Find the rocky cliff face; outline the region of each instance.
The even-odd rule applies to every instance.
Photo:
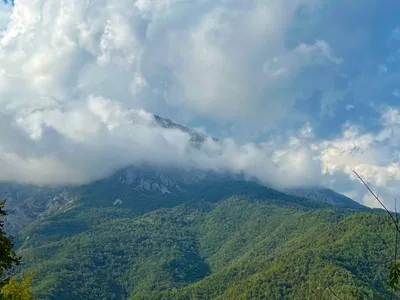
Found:
[[[68,188],[53,188],[39,187],[15,184],[0,184],[0,194],[2,199],[6,199],[6,208],[8,212],[8,216],[6,218],[5,226],[7,231],[13,234],[15,233],[44,213],[54,211],[72,199],[68,192]]]
[[[192,185],[205,180],[221,180],[225,178],[231,178],[231,176],[200,171],[192,170],[181,170],[169,168],[158,168],[149,166],[145,167],[134,167],[132,166],[118,171],[109,177],[83,186],[53,188],[47,187],[39,187],[14,184],[2,184],[0,187],[0,195],[5,199],[7,199],[6,208],[9,213],[6,219],[6,227],[8,232],[15,234],[27,225],[38,218],[43,217],[55,212],[60,209],[64,209],[80,198],[95,197],[104,194],[103,190],[108,190],[108,194],[113,195],[114,198],[109,200],[118,204],[122,201],[133,199],[139,194],[148,193],[154,193],[163,195],[184,192],[188,186]]]

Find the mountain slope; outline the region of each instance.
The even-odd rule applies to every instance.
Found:
[[[385,222],[385,234],[381,233],[383,219],[381,215],[361,214],[336,218],[333,212],[323,211],[309,213],[292,215],[289,224],[281,224],[271,237],[271,232],[264,232],[263,237],[242,255],[210,276],[205,278],[197,283],[174,291],[156,292],[146,295],[134,296],[133,299],[336,299],[328,287],[343,299],[388,299],[389,294],[386,289],[388,266],[393,249],[386,242],[392,238],[389,222]],[[356,224],[360,231],[354,230]]]
[[[191,171],[180,170],[171,168],[167,169],[163,169],[149,166],[143,166],[139,167],[128,167],[120,170],[108,177],[86,185],[72,187],[68,186],[55,188],[49,187],[39,187],[27,185],[15,184],[0,184],[0,198],[7,198],[6,208],[10,212],[6,220],[6,225],[8,232],[15,234],[27,225],[35,220],[46,216],[58,210],[73,206],[75,201],[79,199],[95,199],[97,205],[115,203],[113,204],[125,206],[124,199],[143,199],[143,204],[139,209],[145,209],[145,205],[150,206],[153,199],[158,199],[159,196],[165,196],[165,205],[176,205],[173,198],[179,198],[181,193],[185,193],[185,188],[205,180],[214,181],[232,177],[227,175],[220,175],[208,172],[191,170]],[[163,207],[157,205],[156,208]]]
[[[87,199],[87,204],[91,203],[96,206],[107,206],[111,203],[116,206],[126,207],[134,205],[138,212],[145,212],[164,207],[170,207],[182,203],[182,199],[186,201],[193,195],[197,198],[201,197],[206,198],[210,196],[215,197],[229,196],[233,193],[240,193],[252,189],[259,190],[261,186],[259,184],[243,181],[242,176],[223,173],[208,172],[197,170],[183,170],[171,168],[160,168],[149,166],[128,167],[118,171],[108,177],[89,184],[73,187],[61,187],[55,188],[13,184],[0,184],[0,198],[8,199],[6,205],[9,215],[6,220],[6,228],[11,234],[16,234],[26,226],[38,218],[42,218],[58,210],[62,210],[74,206],[76,201],[80,199]],[[363,206],[352,200],[331,190],[319,188],[320,189],[293,189],[283,191],[289,195],[306,199],[320,205],[323,200],[328,204],[346,208],[363,209]],[[208,189],[218,189],[219,184],[226,185],[232,185],[224,195],[223,189],[214,194],[208,193]],[[235,187],[235,191],[230,190]]]
[[[88,199],[77,200],[70,208],[58,211],[33,223],[20,234],[20,253],[23,258],[23,269],[36,271],[35,290],[40,299],[317,299],[332,299],[328,287],[347,299],[356,299],[352,295],[357,294],[366,299],[386,299],[388,293],[386,281],[393,250],[393,231],[385,215],[345,208],[338,208],[328,203],[290,196],[253,183],[238,181],[200,181],[173,203],[168,202],[168,208],[137,210],[141,205],[134,204],[136,200],[124,201],[125,206],[114,205],[112,201],[92,201]],[[163,204],[165,195],[159,193],[157,205]]]
[[[288,194],[309,199],[324,201],[332,204],[338,206],[353,208],[361,208],[362,206],[361,204],[349,198],[330,189],[321,187],[314,187],[310,188],[298,188],[286,189],[284,192]]]
[[[19,271],[35,271],[35,291],[40,299],[287,299],[332,299],[332,291],[344,299],[386,299],[388,295],[386,280],[393,249],[393,231],[385,215],[367,208],[331,190],[321,188],[288,190],[283,193],[243,179],[242,175],[224,174],[194,170],[183,170],[142,165],[123,169],[106,178],[81,186],[55,188],[0,184],[0,192],[9,198],[8,207],[11,213],[7,221],[8,228],[18,235],[18,246],[23,262]],[[155,115],[155,122],[163,127],[181,130],[190,134],[193,147],[199,147],[207,137],[190,129]]]

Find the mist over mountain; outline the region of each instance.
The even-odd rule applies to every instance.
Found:
[[[168,166],[156,166],[149,164],[140,164],[142,165],[122,168],[109,176],[84,185],[59,185],[54,187],[6,183],[0,185],[0,196],[8,200],[7,207],[10,211],[6,225],[10,232],[17,232],[39,217],[44,216],[73,201],[88,194],[93,198],[101,197],[103,193],[109,193],[117,203],[124,201],[123,194],[130,199],[135,197],[135,193],[151,193],[172,195],[176,196],[186,192],[184,187],[194,185],[198,183],[205,184],[209,182],[215,182],[235,180],[261,182],[256,178],[252,178],[245,173],[234,173],[227,171],[207,171],[200,167],[196,168],[189,168]],[[322,201],[336,205],[348,207],[361,207],[352,200],[328,189],[311,188],[284,189],[283,192],[293,195],[313,200]],[[190,135],[190,147],[203,151],[202,145],[210,138],[197,131],[175,123],[168,119],[154,116],[156,123],[164,129],[175,129]],[[220,143],[218,139],[212,138],[213,142]]]
[[[323,185],[369,206],[377,205],[354,177],[351,169],[357,170],[372,185],[389,207],[399,192],[399,166],[398,161],[399,121],[397,77],[398,20],[391,13],[400,7],[397,1],[389,0],[386,6],[375,0],[350,4],[343,0],[328,5],[322,0],[248,1],[181,1],[117,0],[58,2],[21,0],[0,2],[0,170],[0,181],[39,185],[82,185],[104,178],[125,167],[147,163],[156,165],[200,169],[207,171],[242,173],[263,183],[283,188]],[[220,140],[206,139],[200,149],[191,147],[191,135],[181,130],[160,127],[153,115],[162,116],[191,128],[198,128],[206,136],[215,136]],[[372,32],[367,28],[380,28]]]
[[[390,299],[400,296],[388,286],[388,275],[397,258],[397,237],[386,213],[353,172],[361,176],[389,210],[396,211],[395,200],[400,193],[400,29],[399,0],[118,0],[0,0],[0,200],[6,197],[5,231],[15,236],[15,249],[22,263],[11,270],[14,278],[33,273],[32,290],[36,298],[46,300],[122,300],[269,299],[275,300]],[[15,292],[19,281],[0,279],[0,298],[4,298],[3,284]]]

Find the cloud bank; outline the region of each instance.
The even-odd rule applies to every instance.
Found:
[[[0,3],[0,180],[39,184],[80,184],[101,178],[122,167],[147,162],[160,165],[244,173],[267,184],[280,187],[324,184],[373,206],[349,170],[354,168],[384,194],[387,201],[398,192],[399,172],[399,110],[391,104],[379,111],[378,130],[369,131],[349,121],[332,137],[319,137],[310,121],[317,116],[329,116],[335,103],[345,101],[348,85],[338,83],[347,81],[349,76],[344,51],[335,51],[333,38],[325,39],[323,35],[296,41],[290,33],[308,28],[315,33],[321,15],[326,11],[321,0],[230,1],[218,0],[116,0],[80,1],[19,0],[13,5]],[[161,128],[154,123],[152,112],[179,120],[187,117],[222,121],[231,124],[249,124],[248,130],[256,128],[270,134],[261,142],[237,143],[234,135],[217,143],[210,139],[199,149],[190,148],[190,136],[177,130]],[[315,115],[303,108],[311,104],[318,107]]]

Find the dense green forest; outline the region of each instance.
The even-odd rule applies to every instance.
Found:
[[[237,183],[221,186],[198,186],[196,191],[192,190],[196,197],[153,197],[151,202],[140,199],[116,207],[107,198],[107,193],[97,195],[98,201],[82,198],[50,215],[36,221],[22,231],[19,237],[19,253],[22,258],[21,271],[34,271],[34,291],[39,299],[251,299],[349,299],[388,299],[390,294],[388,286],[388,271],[393,260],[394,242],[394,229],[387,216],[381,212],[360,208],[337,207],[321,201],[314,201],[287,195],[250,183]]]

